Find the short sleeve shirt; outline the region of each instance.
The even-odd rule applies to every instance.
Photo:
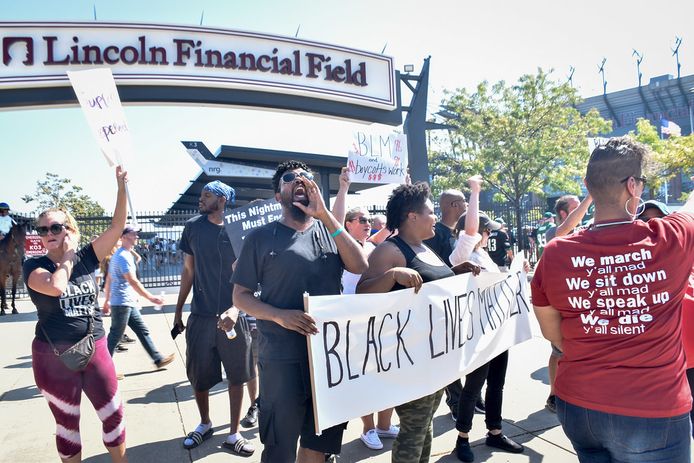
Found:
[[[455,243],[455,237],[450,228],[442,222],[437,222],[434,227],[435,236],[423,242],[431,249],[450,267],[452,266],[449,258]]]
[[[598,226],[564,237],[556,238],[547,244],[542,258],[538,263],[531,285],[533,304],[540,307],[551,306],[560,312],[563,357],[559,364],[555,387],[558,396],[575,405],[608,413],[644,417],[671,417],[690,412],[692,403],[685,373],[685,358],[681,335],[681,306],[694,260],[694,214],[676,213],[664,218],[603,227]]]
[[[508,235],[502,230],[491,231],[487,244],[487,252],[497,266],[506,266],[506,261],[507,253],[511,246]]]
[[[319,221],[314,221],[306,231],[297,231],[278,222],[274,222],[256,229],[246,236],[233,279],[233,283],[254,291],[260,285],[260,300],[278,309],[303,310],[303,298],[304,292],[314,295],[338,295],[341,290],[341,279],[344,266],[334,241],[324,225]],[[307,361],[307,350],[306,337],[294,331],[286,329],[271,321],[258,319],[257,323],[260,334],[259,345],[259,359],[277,361]]]
[[[26,287],[30,297],[37,309],[38,321],[35,332],[37,338],[45,342],[47,341],[40,327],[44,329],[54,344],[61,343],[73,344],[83,338],[87,334],[89,317],[94,316],[94,335],[97,339],[104,336],[104,332],[97,298],[98,290],[94,276],[94,272],[100,263],[90,243],[76,252],[72,273],[66,289],[59,297],[51,296],[35,291],[30,287]],[[45,255],[29,259],[23,265],[23,280],[28,282],[30,273],[39,268],[44,269],[51,273],[55,272],[58,266]]]
[[[193,294],[191,306],[191,314],[199,316],[215,317],[228,309],[233,303],[231,278],[233,273],[232,266],[236,258],[228,235],[223,225],[217,225],[209,221],[206,215],[200,215],[191,219],[186,223],[180,242],[180,250],[194,257],[194,271]]]
[[[136,267],[132,253],[124,248],[119,248],[112,257],[109,264],[109,274],[111,278],[110,295],[110,302],[112,306],[126,306],[133,307],[138,304],[137,294],[125,278],[125,274],[132,273],[134,276],[136,272]]]

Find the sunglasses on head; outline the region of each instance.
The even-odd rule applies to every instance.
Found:
[[[65,224],[55,223],[49,226],[39,226],[35,229],[38,235],[44,237],[48,235],[49,231],[53,235],[59,235],[63,229],[69,229]]]
[[[284,174],[281,178],[284,183],[289,183],[295,180],[297,176],[300,176],[305,178],[309,180],[313,180],[313,174],[307,172],[303,172],[303,171],[298,173],[294,172],[288,172]]]
[[[357,221],[361,224],[366,224],[371,222],[371,219],[362,216],[362,217],[352,219],[351,221],[359,220]]]

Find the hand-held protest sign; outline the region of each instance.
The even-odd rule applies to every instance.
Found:
[[[273,199],[262,201],[255,201],[232,211],[224,216],[224,221],[225,229],[229,237],[234,253],[237,257],[240,255],[244,238],[254,229],[281,218],[281,205]]]
[[[309,297],[309,305],[319,333],[308,337],[316,422],[316,432],[359,416],[399,405],[435,392],[488,362],[511,347],[532,337],[531,324],[532,311],[527,290],[527,277],[523,270],[523,258],[516,257],[509,273],[483,273],[478,276],[464,274],[427,283],[415,294],[412,288],[388,293]]]
[[[67,74],[85,116],[95,138],[109,166],[119,165],[125,169],[125,162],[133,152],[132,139],[112,73],[110,68],[99,68],[82,71],[68,71]],[[134,225],[138,225],[129,191],[126,183],[126,189],[131,216]]]
[[[383,184],[395,183],[400,184],[405,183],[405,178],[407,174],[408,156],[406,135],[393,133],[386,137],[379,135],[371,135],[361,132],[357,132],[353,140],[352,146],[348,154],[348,169],[351,182]]]

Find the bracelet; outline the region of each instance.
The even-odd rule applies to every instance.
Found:
[[[331,237],[334,238],[338,236],[338,235],[344,231],[344,227],[339,227],[335,232],[331,233]]]

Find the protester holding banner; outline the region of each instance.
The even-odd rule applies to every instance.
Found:
[[[285,161],[278,166],[272,180],[275,196],[282,206],[282,218],[254,230],[247,236],[233,276],[235,306],[256,318],[260,337],[258,368],[262,379],[260,386],[261,403],[259,421],[260,438],[265,446],[260,460],[267,463],[324,462],[326,453],[339,454],[345,424],[332,426],[316,436],[306,336],[318,333],[315,322],[309,314],[304,312],[304,295],[340,295],[342,269],[358,274],[363,273],[367,264],[360,247],[326,207],[312,173],[303,162]],[[259,284],[262,290],[258,299],[253,295]],[[300,437],[300,447],[297,456],[297,441]]]
[[[369,258],[369,268],[362,276],[357,288],[357,293],[383,293],[405,288],[414,288],[417,292],[423,283],[453,276],[453,272],[423,241],[433,237],[436,218],[430,198],[429,186],[425,183],[417,183],[413,185],[401,185],[394,190],[387,204],[387,228],[392,231],[398,230],[398,235],[390,238],[376,248]],[[434,413],[438,406],[443,394],[442,389],[396,407],[400,422],[400,431],[393,445],[392,461],[400,463],[408,462],[424,462],[428,461],[431,450],[433,428],[432,423]]]
[[[360,438],[366,447],[375,450],[384,448],[380,438],[395,438],[399,431],[399,427],[390,424],[394,408],[388,408],[377,413],[377,424],[374,424],[373,413],[361,417],[363,425],[363,430]],[[371,230],[369,212],[366,208],[359,206],[347,210],[344,226],[347,231],[362,248],[363,254],[366,259],[376,247],[368,239]],[[343,294],[354,294],[361,275],[345,271],[344,270],[342,280]]]
[[[179,246],[184,255],[180,289],[174,319],[174,335],[186,329],[186,372],[193,388],[201,422],[183,439],[183,447],[187,449],[195,448],[214,434],[209,412],[209,390],[222,381],[221,368],[223,364],[228,381],[230,416],[229,433],[222,446],[241,456],[251,456],[255,450],[254,446],[240,434],[239,429],[244,383],[256,381],[255,369],[252,358],[250,331],[244,317],[240,317],[234,326],[237,336],[231,340],[218,326],[219,316],[232,306],[232,287],[230,280],[233,274],[232,266],[236,260],[230,239],[224,227],[224,212],[227,205],[233,203],[235,191],[230,187],[218,180],[205,184],[199,200],[199,215],[186,222]],[[193,293],[190,314],[185,327],[182,318],[183,307],[192,287]]]
[[[557,415],[581,462],[610,461],[666,461],[672,463],[690,462],[691,426],[689,417],[692,401],[686,377],[686,363],[681,334],[681,304],[689,281],[694,256],[694,195],[678,213],[645,222],[635,219],[643,208],[641,200],[646,181],[643,170],[649,156],[648,148],[626,137],[612,139],[592,152],[587,168],[585,182],[595,204],[594,224],[588,229],[548,243],[532,280],[532,296],[536,314],[544,336],[563,351],[555,384]]]
[[[485,397],[485,421],[488,431],[486,445],[514,453],[523,452],[524,447],[502,434],[502,414],[503,390],[508,362],[508,351],[505,351],[466,376],[457,414],[456,427],[459,433],[456,443],[456,455],[463,462],[474,462],[474,456],[469,441],[469,435],[475,410],[475,405],[485,382],[487,382]],[[473,176],[468,180],[471,192],[465,222],[465,228],[459,235],[458,240],[450,258],[452,264],[457,265],[468,259],[480,265],[483,271],[501,273],[498,267],[484,249],[492,231],[501,229],[501,224],[492,220],[485,214],[479,211],[479,198],[483,179],[479,176]]]
[[[48,402],[56,422],[56,444],[62,462],[81,462],[81,443],[79,426],[81,396],[83,391],[92,403],[102,423],[103,441],[113,462],[127,462],[122,402],[118,393],[118,383],[113,362],[107,348],[101,313],[98,306],[98,288],[93,274],[100,262],[111,250],[120,236],[126,221],[126,173],[117,166],[116,173],[118,188],[116,206],[110,227],[93,241],[78,250],[80,234],[76,222],[70,213],[61,209],[49,209],[39,214],[37,231],[47,251],[46,255],[30,259],[24,263],[23,274],[32,301],[37,308],[38,320],[35,337],[32,344],[32,366],[37,387]],[[65,357],[69,348],[79,342],[84,348],[78,362],[68,367]],[[83,368],[79,362],[89,360]]]

